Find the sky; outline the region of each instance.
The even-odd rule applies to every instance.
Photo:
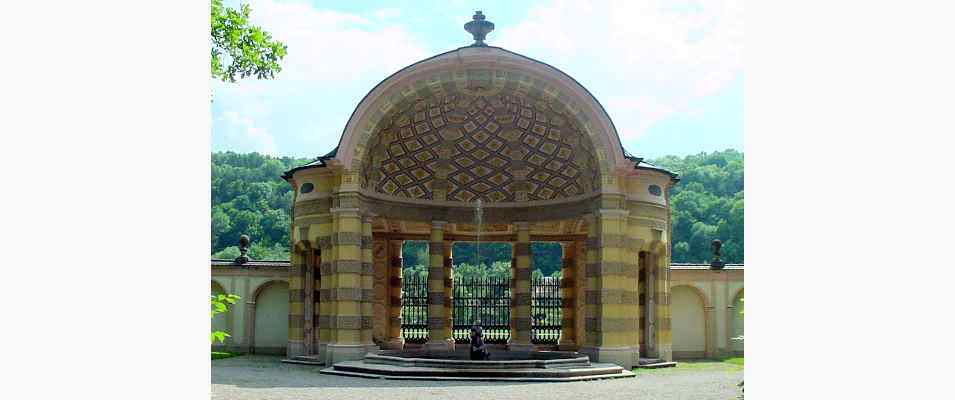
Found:
[[[485,42],[549,63],[570,75],[594,94],[613,120],[625,150],[634,155],[649,158],[743,148],[743,9],[741,1],[564,1],[560,0],[404,1],[369,1],[245,0],[252,7],[251,20],[287,45],[288,54],[281,63],[283,70],[272,80],[245,79],[233,84],[212,80],[212,151],[258,152],[272,155],[314,158],[335,148],[350,115],[364,95],[390,74],[421,59],[473,43],[471,35],[462,28],[479,9],[496,25]],[[235,8],[239,1],[226,1]]]

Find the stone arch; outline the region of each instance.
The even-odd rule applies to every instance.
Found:
[[[418,100],[460,93],[481,96],[509,90],[520,92],[525,98],[539,99],[566,113],[568,119],[578,124],[580,129],[591,142],[601,178],[607,176],[617,168],[626,167],[627,163],[615,127],[604,109],[589,91],[569,76],[556,68],[525,56],[495,47],[466,47],[438,55],[408,66],[385,79],[367,94],[353,112],[345,128],[332,162],[354,172],[359,169],[371,148],[371,140],[390,122],[386,117],[397,109],[412,107]],[[431,110],[414,110],[423,113]],[[421,113],[421,121],[427,116]]]
[[[744,335],[744,315],[739,312],[743,310],[743,303],[742,301],[744,288],[740,288],[732,298],[732,309],[730,338],[740,337]],[[744,350],[744,341],[740,340],[731,340],[730,347],[734,354],[741,355]]]
[[[224,313],[220,313],[213,316],[211,321],[212,331],[223,331],[233,335],[235,334],[233,327],[233,312],[234,308],[231,306],[229,311]],[[213,278],[211,281],[211,294],[229,294],[224,285]],[[227,337],[223,343],[215,343],[218,345],[229,345],[234,340],[230,337]]]
[[[709,341],[711,327],[707,315],[710,308],[708,300],[703,291],[694,285],[680,284],[671,288],[671,317],[673,342],[672,346],[674,358],[702,358],[708,356],[711,352]]]
[[[288,339],[288,282],[281,280],[270,280],[258,286],[251,295],[248,304],[249,313],[247,326],[249,334],[249,353],[284,354]]]

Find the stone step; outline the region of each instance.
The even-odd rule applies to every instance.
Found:
[[[325,366],[325,364],[316,354],[311,356],[294,356],[290,359],[286,359],[280,360],[284,363],[296,364]]]
[[[443,369],[439,368],[399,367],[376,364],[365,364],[361,361],[338,362],[331,368],[322,369],[320,373],[325,374],[369,378],[404,380],[446,380],[469,381],[514,381],[537,382],[563,382],[634,377],[633,373],[613,364],[596,364],[588,368],[572,368],[562,371],[557,369],[493,370]]]
[[[637,368],[644,369],[666,368],[669,367],[676,367],[677,363],[673,362],[660,361],[658,362],[649,363],[643,364],[644,363],[638,364]]]

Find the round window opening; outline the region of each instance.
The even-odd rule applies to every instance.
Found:
[[[650,185],[648,188],[649,193],[655,196],[659,196],[662,194],[662,190],[660,186],[656,185]]]
[[[302,185],[300,189],[300,193],[304,194],[312,192],[314,189],[314,185],[311,183],[306,183]]]

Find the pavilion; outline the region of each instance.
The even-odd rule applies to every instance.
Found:
[[[406,347],[401,332],[401,244],[407,240],[428,240],[427,351],[451,351],[452,242],[476,240],[475,207],[479,199],[483,209],[482,240],[513,244],[511,330],[507,350],[532,350],[530,242],[559,242],[564,250],[560,288],[562,319],[558,348],[586,353],[593,361],[614,363],[631,369],[641,356],[672,360],[669,281],[671,231],[668,193],[678,176],[626,153],[608,113],[585,87],[558,69],[535,59],[483,43],[493,26],[479,11],[467,26],[476,43],[416,62],[385,78],[362,99],[347,122],[337,148],[313,162],[286,172],[283,177],[294,187],[291,266],[288,273],[288,357],[312,356],[328,364],[361,358],[368,352]]]

